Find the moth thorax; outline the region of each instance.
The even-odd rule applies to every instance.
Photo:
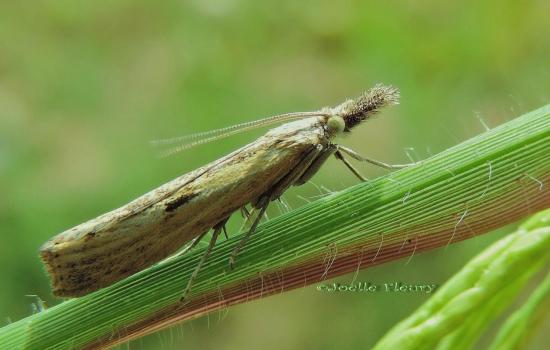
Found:
[[[341,116],[337,115],[336,115],[329,117],[329,118],[326,123],[326,128],[328,132],[331,136],[334,136],[342,133],[345,129],[346,125],[344,120]]]

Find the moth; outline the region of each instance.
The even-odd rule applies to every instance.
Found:
[[[288,113],[167,141],[188,142],[170,150],[171,153],[262,126],[285,122],[254,141],[231,153],[204,166],[181,176],[151,191],[123,206],[54,236],[41,247],[40,256],[50,276],[54,295],[64,297],[81,296],[112,284],[174,254],[185,245],[191,250],[212,228],[212,237],[182,295],[187,295],[197,275],[210,253],[227,220],[234,212],[241,210],[253,217],[250,228],[236,245],[229,259],[231,267],[235,262],[235,258],[255,230],[271,201],[276,200],[290,187],[304,184],[315,174],[329,157],[334,155],[361,180],[365,180],[345,156],[390,169],[401,168],[409,165],[391,165],[362,156],[350,149],[333,142],[336,136],[349,132],[355,127],[373,116],[383,107],[398,103],[399,91],[391,86],[377,85],[355,99],[350,99],[333,108],[326,107],[317,111]],[[253,208],[249,213],[247,205]]]

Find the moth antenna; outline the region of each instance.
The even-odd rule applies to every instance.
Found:
[[[156,146],[160,146],[169,144],[182,143],[182,144],[172,147],[161,153],[162,158],[193,147],[218,140],[224,138],[261,127],[277,123],[317,116],[327,116],[327,113],[316,111],[310,112],[295,112],[277,115],[253,121],[238,124],[218,129],[196,133],[168,139],[150,141],[150,143]]]

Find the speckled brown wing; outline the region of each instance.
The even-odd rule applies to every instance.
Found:
[[[254,203],[276,185],[281,193],[293,183],[285,183],[285,176],[291,173],[302,160],[312,158],[312,151],[320,155],[329,143],[323,127],[317,118],[310,118],[283,125],[236,151],[207,165],[180,177],[140,197],[126,205],[68,230],[52,238],[41,247],[40,255],[51,278],[53,291],[56,296],[80,296],[109,285],[149,266],[174,253],[187,242],[208,230],[246,204]]]

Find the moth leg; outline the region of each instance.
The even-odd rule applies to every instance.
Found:
[[[270,194],[261,198],[257,203],[253,203],[253,206],[260,208],[262,204],[261,200],[267,199],[268,200],[274,200],[281,197],[286,190],[292,185],[299,186],[309,179],[319,168],[323,162],[326,154],[330,150],[321,145],[316,145],[297,163],[295,167],[270,189]]]
[[[235,262],[236,257],[240,251],[244,246],[256,229],[261,219],[264,215],[269,204],[269,199],[262,204],[259,212],[251,226],[249,230],[239,242],[232,252],[230,258],[229,256],[229,261],[230,269],[233,269]]]
[[[228,221],[229,217],[218,223],[215,227],[214,225],[214,230],[208,246],[206,250],[203,254],[191,276],[183,293],[180,299],[180,303],[184,301],[192,286],[200,270],[210,254],[213,247],[219,235],[222,231],[225,224]]]
[[[241,212],[241,214],[247,221],[250,217],[251,213],[246,207],[247,206],[244,206],[240,208]]]
[[[244,220],[240,227],[238,231],[239,232],[243,231],[244,229],[250,221],[256,209],[257,208],[252,207],[251,210],[249,210],[243,206],[241,209],[241,213],[243,214],[244,218]]]
[[[194,238],[190,244],[180,252],[176,254],[176,258],[178,256],[181,256],[185,254],[189,251],[193,249],[205,236],[209,231],[205,231],[205,232]]]
[[[316,145],[310,149],[308,153],[306,153],[297,165],[267,192],[251,203],[252,205],[252,211],[259,208],[259,211],[252,224],[249,230],[244,236],[234,249],[229,259],[230,269],[233,269],[237,255],[244,246],[256,229],[262,217],[266,217],[267,219],[266,210],[270,201],[280,198],[280,197],[288,187],[294,184],[300,185],[299,180],[304,174],[308,170],[323,151],[323,145]],[[315,169],[319,169],[320,165],[314,167]],[[252,216],[249,214],[246,221]]]
[[[298,186],[303,184],[310,180],[317,172],[326,161],[329,157],[337,151],[337,147],[332,144],[322,149],[320,154],[316,154],[316,157],[307,167],[293,183],[293,185]]]
[[[339,151],[336,151],[334,154],[337,159],[341,160],[352,173],[362,181],[364,182],[368,181],[368,179],[362,176],[356,168],[344,158],[343,154]]]
[[[222,227],[224,233],[224,237],[225,235],[226,240],[229,239],[226,228],[226,227],[225,223]]]
[[[367,162],[380,167],[391,170],[400,169],[419,164],[420,162],[405,164],[393,164],[395,165],[385,163],[380,161],[365,157],[350,149],[341,145],[337,145],[337,150],[341,151],[347,154],[353,158],[359,161]]]

